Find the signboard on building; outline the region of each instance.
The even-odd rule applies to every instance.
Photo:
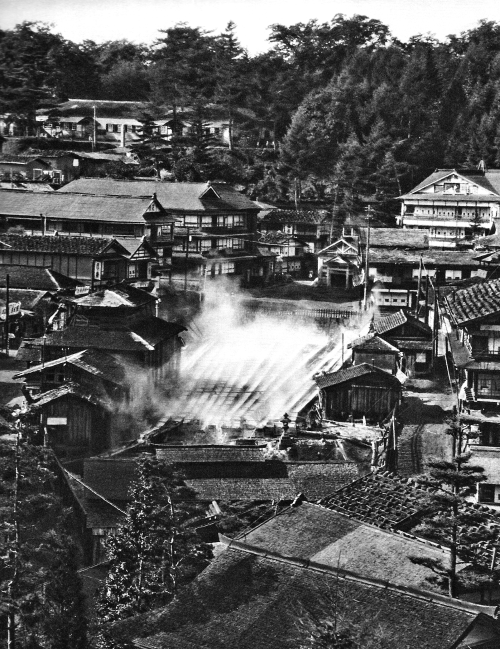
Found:
[[[90,287],[88,286],[77,286],[75,289],[75,296],[80,296],[87,295],[90,291]]]
[[[67,418],[65,417],[48,417],[47,420],[47,425],[50,426],[58,426],[67,425]]]
[[[20,313],[21,311],[21,303],[19,302],[10,302],[9,305],[9,317],[11,317]],[[6,317],[6,306],[2,306],[4,307],[0,307],[0,320],[5,321]]]

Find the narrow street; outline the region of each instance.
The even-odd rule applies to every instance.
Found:
[[[451,416],[455,398],[443,372],[438,367],[438,371],[432,380],[424,379],[414,379],[409,381],[404,392],[404,397],[400,417],[403,426],[398,441],[398,473],[404,477],[408,477],[419,474],[425,471],[425,463],[432,458],[452,459],[452,448],[451,439],[445,432],[448,426],[446,420]]]

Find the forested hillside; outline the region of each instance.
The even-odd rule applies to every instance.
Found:
[[[391,212],[390,198],[410,188],[436,167],[477,164],[482,159],[489,168],[500,165],[500,24],[483,21],[462,34],[450,36],[444,43],[420,34],[403,43],[393,38],[385,25],[368,17],[336,15],[331,22],[270,26],[270,51],[251,58],[237,41],[235,26],[231,22],[222,34],[214,34],[182,24],[159,32],[157,41],[147,45],[125,41],[72,43],[39,23],[24,23],[13,30],[0,32],[0,112],[14,114],[27,122],[34,119],[35,109],[72,97],[148,102],[151,116],[190,105],[202,121],[209,106],[217,105],[230,116],[236,109],[247,108],[274,126],[277,149],[256,155],[241,148],[225,154],[224,163],[200,170],[246,185],[252,196],[270,200],[279,198],[328,199],[340,209],[350,209],[360,196],[377,195],[381,211]]]

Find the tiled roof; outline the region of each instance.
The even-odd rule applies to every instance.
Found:
[[[432,341],[428,340],[413,340],[397,339],[393,339],[393,342],[397,345],[398,349],[403,350],[408,350],[431,351],[432,349]]]
[[[46,362],[42,365],[35,365],[15,375],[16,379],[21,378],[48,368],[64,364],[68,364],[73,365],[92,375],[111,382],[121,385],[125,384],[125,371],[122,364],[117,361],[114,357],[101,350],[87,349],[76,353],[50,361]]]
[[[35,401],[35,406],[44,405],[64,396],[71,395],[77,397],[90,403],[93,405],[101,405],[108,408],[112,405],[108,399],[104,398],[102,394],[97,394],[85,388],[77,382],[68,382],[57,388],[42,393]]]
[[[427,492],[411,481],[377,472],[368,474],[347,486],[343,487],[333,494],[321,500],[320,504],[328,508],[350,516],[360,521],[372,524],[382,528],[392,530],[401,528],[410,519],[415,517],[423,507]]]
[[[400,383],[398,379],[387,372],[373,365],[365,363],[360,363],[362,364],[352,366],[348,368],[322,375],[315,376],[314,379],[320,389],[344,383],[354,379],[372,374],[378,374],[385,380],[388,382]]]
[[[40,219],[40,215],[53,219],[71,219],[89,221],[122,222],[144,224],[144,216],[151,202],[151,198],[122,197],[114,196],[91,196],[83,194],[64,193],[60,190],[53,193],[40,193],[20,191],[2,191],[0,193],[0,214],[5,215],[33,217]]]
[[[376,228],[370,230],[370,249],[378,247],[387,248],[416,249],[421,249],[425,250],[429,248],[429,230],[411,230],[399,228]],[[366,246],[367,230],[361,229],[359,235],[360,241],[362,246]]]
[[[398,348],[392,345],[378,336],[376,334],[371,337],[365,337],[354,341],[348,346],[353,349],[357,350],[379,352],[391,352],[398,354],[399,352]]]
[[[431,267],[460,268],[465,266],[474,267],[478,267],[479,263],[476,258],[477,256],[477,251],[436,250],[426,250],[421,252],[412,250],[376,248],[370,251],[369,257],[370,265],[375,265],[378,263],[389,263],[397,265],[403,265],[413,264],[417,269],[421,259],[426,266]]]
[[[325,462],[239,461],[226,460],[182,461],[175,462],[185,477],[186,484],[193,489],[199,499],[203,501],[219,500],[224,501],[246,500],[251,501],[293,500],[299,493],[304,493],[309,500],[315,500],[359,478],[360,470],[355,462]],[[84,481],[101,495],[110,500],[127,500],[129,487],[135,475],[136,464],[134,460],[124,459],[107,459],[93,458],[85,461]],[[172,461],[172,456],[166,456],[167,461]]]
[[[331,619],[333,606],[336,611],[339,629],[356,628],[372,637],[375,628],[387,646],[411,649],[450,649],[456,646],[483,610],[493,615],[493,607],[481,607],[422,592],[389,586],[385,583],[337,573],[333,570],[310,567],[299,561],[275,555],[265,556],[263,551],[257,553],[240,544],[221,553],[200,575],[194,583],[179,593],[173,602],[162,609],[117,623],[112,628],[113,634],[122,639],[134,638],[135,647],[147,649],[288,649],[306,644],[311,631],[302,630],[297,622],[298,615],[303,618],[305,610],[315,619]],[[498,622],[492,618],[487,618],[494,629],[498,629]],[[331,595],[339,591],[343,594],[333,603]]]
[[[500,174],[499,170],[486,171],[484,174],[473,170],[447,169],[438,169],[425,179],[408,194],[400,198],[410,197],[414,194],[419,193],[419,190],[439,182],[452,174],[457,174],[490,191],[500,195]],[[445,195],[448,199],[453,198],[460,200],[464,198],[475,200],[483,197],[476,195],[463,195],[458,194],[454,195]],[[420,194],[433,200],[436,194]]]
[[[219,210],[253,210],[258,211],[258,206],[245,196],[237,191],[229,185],[215,182],[210,185],[221,198],[205,199],[200,198],[209,187],[208,183],[176,183],[157,181],[123,181],[108,179],[80,178],[67,184],[58,191],[64,194],[72,193],[93,194],[103,196],[139,197],[150,196],[155,192],[159,202],[167,210],[204,211]]]
[[[500,279],[495,279],[466,288],[457,290],[445,297],[446,310],[457,324],[461,324],[492,315],[500,312]]]
[[[155,297],[143,290],[135,288],[124,283],[122,283],[115,286],[96,291],[82,297],[69,300],[71,303],[84,307],[116,307],[131,306],[135,307],[145,305],[154,301]]]
[[[252,462],[264,462],[266,457],[267,446],[208,445],[192,446],[193,445],[174,446],[164,445],[166,446],[157,445],[155,448],[157,457],[169,463],[200,462],[233,462],[237,461]]]
[[[2,264],[0,267],[0,286],[5,287],[6,283],[6,276],[9,275],[10,283],[10,288],[29,289],[51,291],[56,291],[75,288],[77,286],[83,286],[82,282],[66,276],[49,268],[33,266]]]
[[[170,323],[152,316],[140,321],[125,325],[123,329],[105,330],[95,326],[70,326],[63,330],[49,333],[45,339],[45,346],[50,347],[65,347],[79,350],[89,348],[101,349],[107,351],[139,352],[150,351],[161,341],[173,338],[186,328],[174,323]]]
[[[112,239],[107,238],[87,237],[65,236],[54,236],[11,234],[0,234],[0,248],[7,247],[13,251],[54,252],[64,254],[74,254],[87,255],[91,256],[101,254],[111,243]]]
[[[265,215],[265,216],[262,220],[263,223],[294,223],[317,224],[321,224],[328,216],[328,210],[295,210],[275,209]]]
[[[402,310],[398,311],[398,312],[378,318],[374,321],[373,325],[375,333],[382,335],[391,331],[407,323],[419,330],[424,334],[431,335],[431,328],[425,323],[407,313]]]
[[[432,576],[430,569],[414,565],[409,559],[409,555],[418,555],[433,559],[447,561],[449,557],[449,552],[405,535],[389,532],[355,520],[341,513],[314,504],[304,503],[297,507],[290,507],[252,530],[242,533],[238,539],[251,546],[283,556],[292,556],[298,559],[308,560],[333,568],[339,567],[370,578],[381,579],[396,584],[431,590],[426,578]]]

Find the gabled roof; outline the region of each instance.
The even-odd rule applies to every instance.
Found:
[[[45,338],[45,345],[49,347],[64,348],[81,350],[91,348],[114,352],[137,352],[152,351],[163,340],[172,339],[187,328],[177,324],[168,322],[150,315],[149,318],[129,324],[124,324],[122,329],[104,330],[96,326],[70,326],[63,330],[49,333]],[[20,346],[21,356],[18,357],[23,359],[22,350],[26,346],[31,356],[35,357],[36,351],[33,347],[42,346],[42,338]]]
[[[416,318],[406,313],[402,310],[398,311],[399,312],[384,316],[373,322],[374,333],[382,335],[391,331],[406,323],[410,324],[424,333],[431,334],[431,328],[426,324],[420,321]]]
[[[136,307],[148,304],[154,301],[156,298],[147,292],[124,283],[121,283],[114,286],[102,289],[88,294],[78,298],[74,298],[67,300],[76,305],[84,307]]]
[[[75,366],[92,375],[119,385],[124,385],[125,379],[125,371],[123,365],[117,361],[114,357],[101,350],[87,349],[76,353],[37,365],[31,367],[14,375],[15,379],[23,378],[32,374],[37,373],[49,368],[67,364]]]
[[[398,354],[399,352],[398,348],[392,345],[375,334],[361,338],[360,338],[347,345],[354,350],[363,351],[384,352]]]
[[[1,153],[0,156],[0,164],[5,163],[9,164],[13,164],[25,165],[29,163],[39,163],[43,166],[50,168],[50,165],[43,160],[42,157],[31,155],[18,155]]]
[[[202,212],[216,210],[259,210],[258,206],[252,201],[229,185],[224,183],[192,183],[182,182],[178,183],[150,180],[133,181],[92,178],[81,178],[68,183],[58,191],[64,194],[78,193],[104,196],[139,197],[150,196],[155,193],[163,209],[177,211],[198,211]],[[215,196],[207,195],[209,189]]]
[[[22,310],[29,311],[35,310],[41,301],[46,298],[52,302],[54,311],[57,307],[56,303],[51,300],[51,294],[46,290],[16,289],[9,288],[9,298],[11,302],[20,302]],[[0,299],[5,302],[6,296],[6,288],[0,288]]]
[[[2,264],[0,267],[0,286],[4,287],[6,284],[6,276],[9,275],[10,283],[10,288],[29,289],[51,291],[57,291],[67,289],[72,289],[78,286],[83,286],[82,282],[66,276],[49,268],[33,266],[20,265]]]
[[[386,371],[379,368],[373,365],[365,363],[360,363],[362,364],[352,366],[338,371],[315,376],[314,379],[320,389],[341,384],[354,379],[373,374],[377,374],[385,380],[400,385],[400,381],[397,377],[390,374]]]
[[[103,399],[102,395],[98,395],[86,388],[75,382],[68,382],[55,389],[45,392],[35,399],[34,404],[38,406],[44,405],[68,395],[73,396],[88,402],[93,405],[101,405],[107,408],[111,408],[111,402],[107,399]]]
[[[495,170],[487,171],[483,174],[482,172],[476,170],[444,169],[438,169],[425,179],[407,194],[399,198],[415,198],[414,194],[423,193],[420,191],[443,180],[453,174],[460,177],[465,181],[475,184],[500,197],[500,170]],[[475,195],[468,195],[454,194],[461,200],[480,200],[482,197]],[[428,198],[443,196],[443,192],[436,194],[428,194]],[[449,198],[454,195],[448,195]]]
[[[152,200],[151,196],[147,198],[107,196],[92,196],[81,194],[70,194],[59,191],[52,193],[40,193],[20,191],[2,190],[0,194],[0,214],[6,215],[34,217],[40,219],[41,215],[54,219],[68,219],[80,221],[87,221],[120,222],[144,224],[144,216],[147,212]]]
[[[446,309],[455,323],[459,325],[475,320],[483,318],[500,312],[500,279],[494,279],[462,289],[457,290],[445,297]]]
[[[358,236],[354,237],[342,237],[336,241],[330,244],[323,249],[316,253],[319,256],[329,251],[335,252],[340,243],[346,246],[351,249],[353,254],[358,255]]]

